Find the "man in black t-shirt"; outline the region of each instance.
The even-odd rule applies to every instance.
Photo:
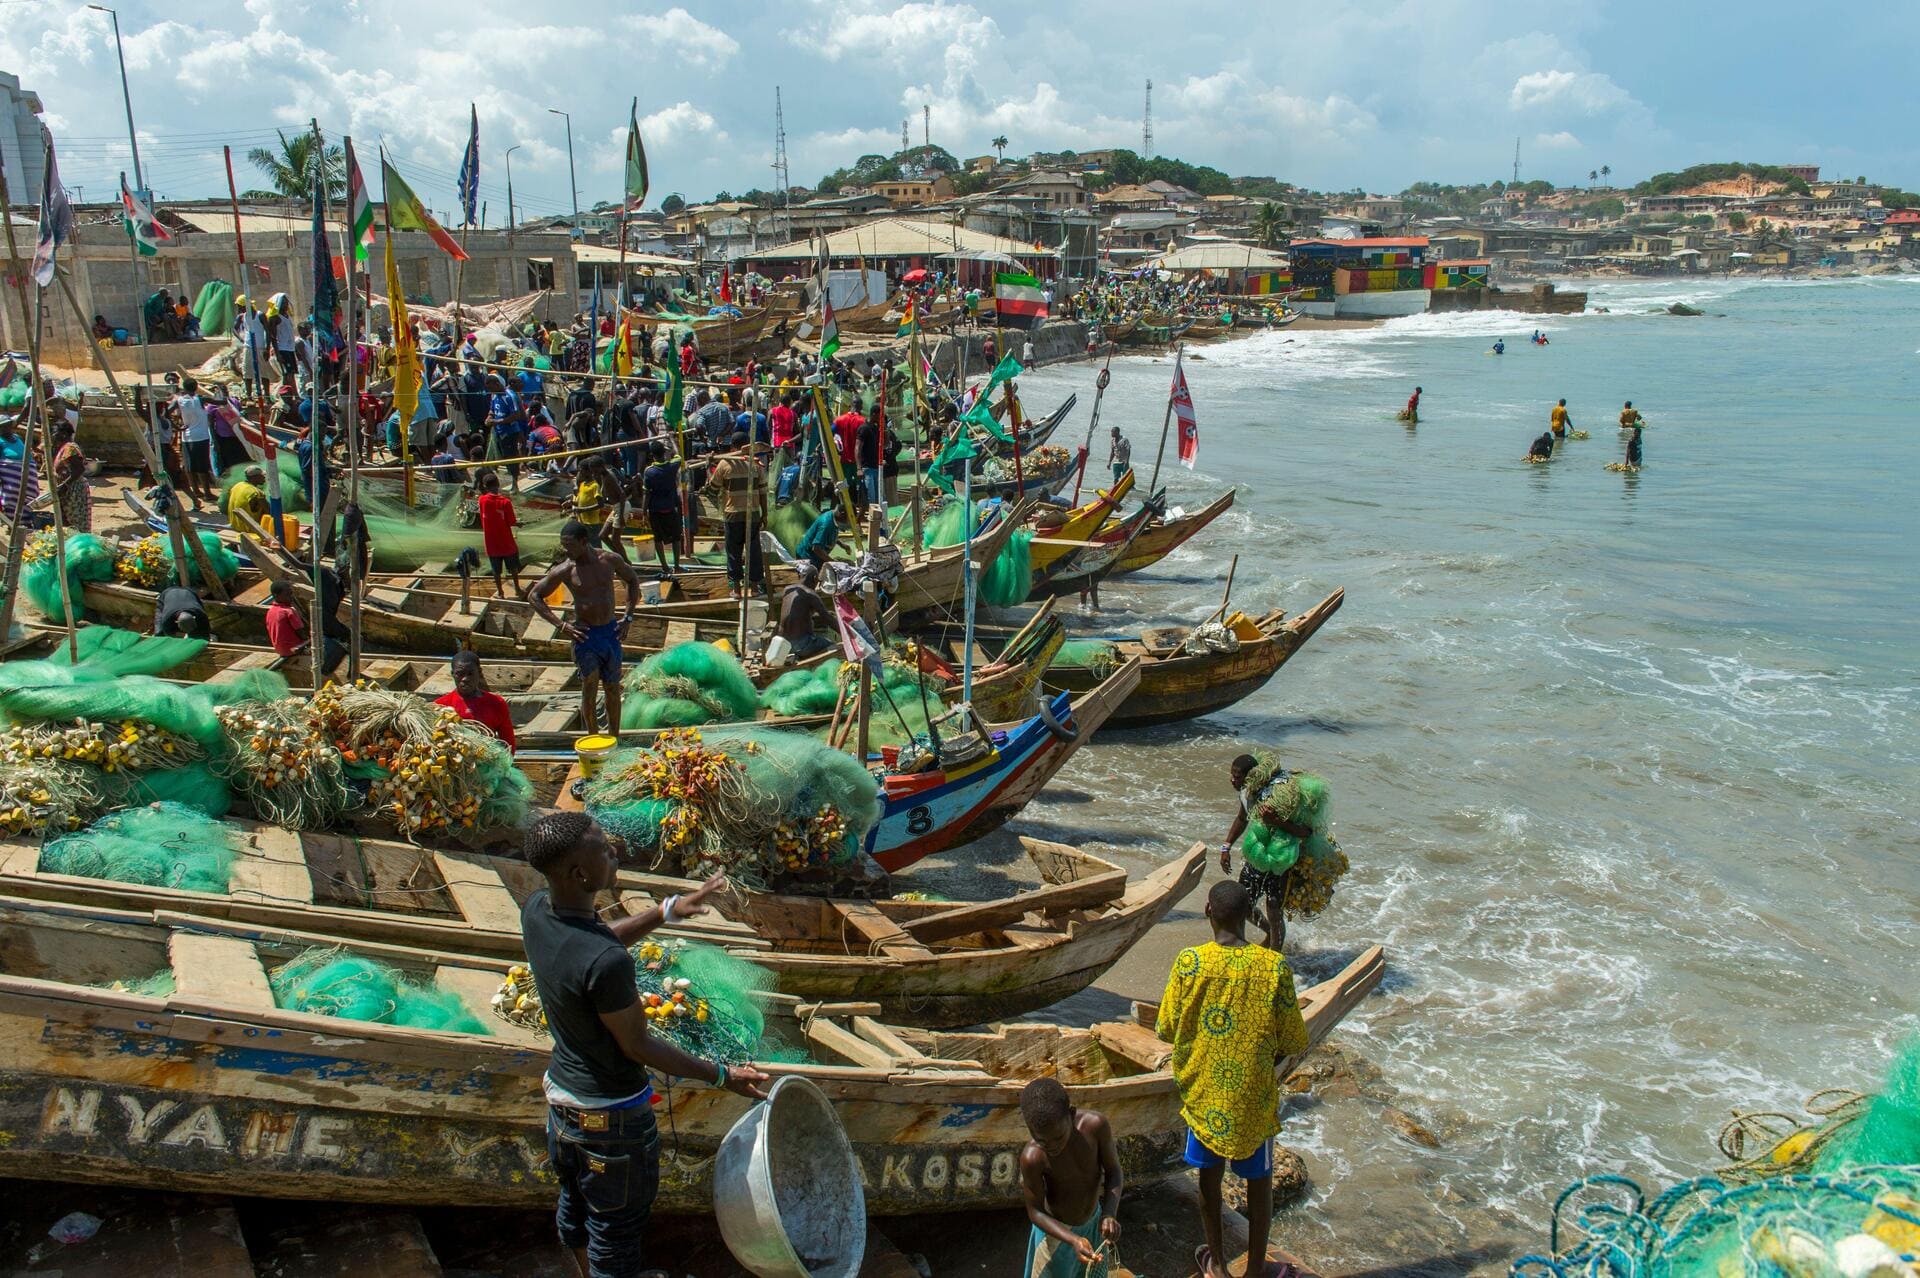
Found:
[[[725,881],[718,874],[698,888],[608,926],[595,912],[595,894],[616,886],[618,861],[614,845],[590,817],[573,811],[544,815],[528,830],[525,860],[545,877],[548,886],[529,895],[522,912],[524,945],[554,1044],[543,1084],[549,1106],[547,1142],[551,1167],[561,1186],[556,1218],[559,1236],[588,1278],[632,1278],[643,1271],[643,1241],[658,1183],[658,1143],[647,1067],[762,1100],[766,1075],[757,1069],[700,1060],[649,1031],[638,995],[633,959],[626,948],[663,924],[705,914],[704,899]]]
[[[672,579],[680,568],[683,527],[680,487],[680,462],[670,456],[665,443],[655,442],[651,447],[651,463],[642,474],[647,520],[663,581]],[[670,547],[674,566],[668,568],[667,555]]]

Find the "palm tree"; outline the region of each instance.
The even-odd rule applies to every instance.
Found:
[[[1612,170],[1609,166],[1603,164],[1598,172],[1603,179],[1609,178]]]
[[[267,177],[271,185],[282,197],[303,201],[312,199],[315,137],[311,132],[300,132],[290,138],[277,129],[279,151],[261,147],[248,152],[247,159]],[[345,166],[343,150],[338,146],[326,146],[322,152],[328,197],[335,199],[343,198],[345,190]]]
[[[1009,143],[1009,139],[1004,135],[998,135],[989,143],[996,151],[999,162],[1004,162],[1004,152]]]
[[[1286,238],[1290,225],[1287,221],[1285,211],[1279,204],[1265,201],[1256,213],[1253,224],[1253,231],[1258,242],[1264,247],[1275,248]]]
[[[1590,170],[1589,176],[1590,184],[1590,189],[1597,180],[1599,176],[1599,172],[1596,170]]]

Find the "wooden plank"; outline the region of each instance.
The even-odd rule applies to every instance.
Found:
[[[842,903],[836,907],[841,919],[857,931],[871,949],[877,947],[883,954],[902,957],[929,957],[932,952],[926,945],[871,904]]]
[[[213,673],[205,682],[209,684],[221,684],[235,682],[244,674],[251,671],[271,669],[280,661],[278,654],[271,651],[255,651],[244,653],[225,667]]]
[[[903,929],[923,943],[952,938],[1017,922],[1029,912],[1049,913],[1107,905],[1119,899],[1126,890],[1127,876],[1124,871],[1117,870],[1070,883],[1053,886],[1004,900],[967,905],[906,922]]]
[[[362,675],[374,684],[384,687],[407,673],[409,668],[407,661],[393,658],[367,657],[363,656],[361,664]]]
[[[503,1020],[491,1012],[491,1000],[501,987],[502,978],[499,973],[483,969],[444,964],[435,970],[434,983],[437,988],[457,994],[471,1013],[489,1028],[489,1035],[521,1042],[539,1042],[539,1037],[533,1031]]]
[[[528,686],[527,691],[536,694],[552,694],[566,691],[575,673],[574,669],[564,665],[555,664],[538,668],[538,672]]]
[[[395,610],[403,610],[410,597],[407,591],[393,587],[381,586],[367,588],[363,593],[363,600]]]
[[[520,907],[494,870],[435,852],[434,860],[459,911],[475,928],[515,935],[520,934]]]
[[[0,856],[0,875],[8,875],[30,877],[36,873],[40,854],[40,846],[24,843],[16,843],[7,847],[4,856]]]
[[[1140,1066],[1143,1070],[1154,1071],[1164,1068],[1172,1053],[1172,1047],[1158,1038],[1152,1030],[1139,1025],[1122,1022],[1096,1024],[1092,1029],[1095,1038],[1109,1053],[1119,1056]]]
[[[684,620],[677,620],[666,623],[664,647],[671,647],[679,643],[690,642],[698,638],[697,628],[693,622]]]
[[[576,698],[565,701],[557,701],[544,707],[518,730],[524,734],[551,733],[560,733],[572,730],[578,720],[579,704]]]
[[[804,1033],[811,1044],[825,1053],[827,1058],[840,1058],[857,1065],[887,1070],[898,1068],[894,1056],[851,1032],[833,1021],[822,1018],[816,1018],[805,1024]]]
[[[305,850],[298,833],[275,827],[263,826],[256,830],[250,841],[252,845],[233,864],[229,894],[235,898],[310,905],[315,899],[313,880],[307,864]]]
[[[521,636],[524,642],[549,641],[556,639],[560,632],[555,624],[535,612],[530,618]]]
[[[276,1007],[266,972],[253,944],[240,938],[174,930],[169,934],[168,951],[178,996],[239,1009],[272,1009]]]
[[[850,1019],[850,1024],[855,1034],[891,1055],[904,1061],[923,1061],[928,1059],[925,1054],[902,1040],[894,1030],[873,1018],[865,1016],[857,1016]]]

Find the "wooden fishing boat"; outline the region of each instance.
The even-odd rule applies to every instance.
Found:
[[[1179,649],[1189,632],[1181,627],[1157,628],[1113,640],[1115,660],[1142,662],[1140,684],[1108,721],[1109,728],[1135,728],[1196,718],[1230,706],[1261,688],[1341,607],[1345,591],[1337,589],[1307,611],[1290,618],[1277,609],[1257,618],[1237,616],[1232,625],[1239,642],[1233,651],[1184,655]],[[1106,672],[1099,666],[1072,665],[1056,661],[1043,676],[1043,685],[1051,691],[1092,687]],[[976,626],[976,641],[990,653],[996,640],[993,626]],[[933,636],[950,642],[956,633],[949,628]]]
[[[424,949],[352,941],[343,948],[458,994],[491,1029],[485,1036],[404,1028],[283,1011],[274,1005],[268,974],[310,948],[340,943],[327,933],[271,929],[163,911],[119,911],[0,898],[0,1176],[338,1202],[550,1208],[556,1188],[544,1154],[546,1039],[490,1016],[489,1004],[508,963]],[[1125,1174],[1137,1184],[1180,1172],[1185,1133],[1166,1046],[1136,1018],[1079,1029],[1023,1022],[962,1034],[888,1027],[873,1004],[807,1004],[775,994],[765,1007],[771,1036],[808,1047],[811,1063],[768,1065],[770,1075],[803,1074],[828,1094],[859,1158],[873,1215],[1011,1209],[1020,1202],[1019,1155],[1029,1137],[1017,1106],[1026,1081],[1054,1075],[1111,1123]],[[751,1102],[691,1080],[660,1080],[662,1133],[672,1133],[656,1209],[673,1215],[710,1212],[712,1160],[720,1140]],[[1318,1042],[1380,981],[1385,961],[1376,947],[1299,998],[1311,1041]],[[171,968],[175,991],[163,998],[108,989]]]
[[[1155,517],[1146,528],[1133,537],[1133,542],[1108,571],[1109,576],[1134,572],[1158,562],[1187,541],[1233,506],[1236,496],[1235,490],[1230,489],[1201,510],[1169,518]],[[1124,542],[1130,534],[1122,521],[1113,521],[1095,533],[1095,539],[1104,542]]]
[[[1101,340],[1116,343],[1126,341],[1140,325],[1139,317],[1130,317],[1125,319],[1103,324],[1100,328]]]
[[[1037,507],[1027,517],[1036,534],[1031,543],[1030,556],[1037,583],[1048,568],[1082,547],[1097,535],[1133,487],[1134,475],[1130,470],[1108,489],[1097,489],[1089,502],[1064,512],[1052,507]]]
[[[1075,593],[1107,574],[1129,548],[1128,536],[1140,532],[1152,517],[1152,510],[1144,506],[1119,521],[1120,537],[1116,540],[1099,539],[1062,543],[1052,539],[1036,537],[1032,544],[1037,550],[1045,544],[1048,549],[1062,552],[1051,557],[1045,565],[1038,563],[1037,553],[1029,598]]]
[[[733,890],[704,917],[667,927],[665,933],[723,945],[770,971],[779,992],[807,999],[876,1001],[888,1022],[939,1027],[972,1025],[1040,1010],[1091,985],[1202,879],[1208,847],[1200,843],[1135,883],[1117,866],[1066,844],[1021,840],[1042,886],[994,901],[849,900]],[[524,960],[518,909],[542,881],[522,860],[463,851],[434,851],[392,840],[287,830],[263,822],[229,820],[244,840],[227,893],[208,893],[44,872],[39,840],[0,840],[0,893],[21,898],[124,910],[164,910],[262,927],[295,929],[467,955]],[[623,869],[618,886],[598,903],[605,919],[633,916],[697,885],[692,881]]]

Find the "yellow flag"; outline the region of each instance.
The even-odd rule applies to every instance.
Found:
[[[625,314],[623,309],[622,321],[617,334],[613,365],[616,375],[623,378],[632,376],[633,370],[631,321]]]
[[[389,303],[394,357],[394,409],[399,415],[402,439],[408,437],[409,427],[417,410],[421,381],[420,361],[409,321],[393,254],[392,233],[390,227],[386,236],[384,261]]]

